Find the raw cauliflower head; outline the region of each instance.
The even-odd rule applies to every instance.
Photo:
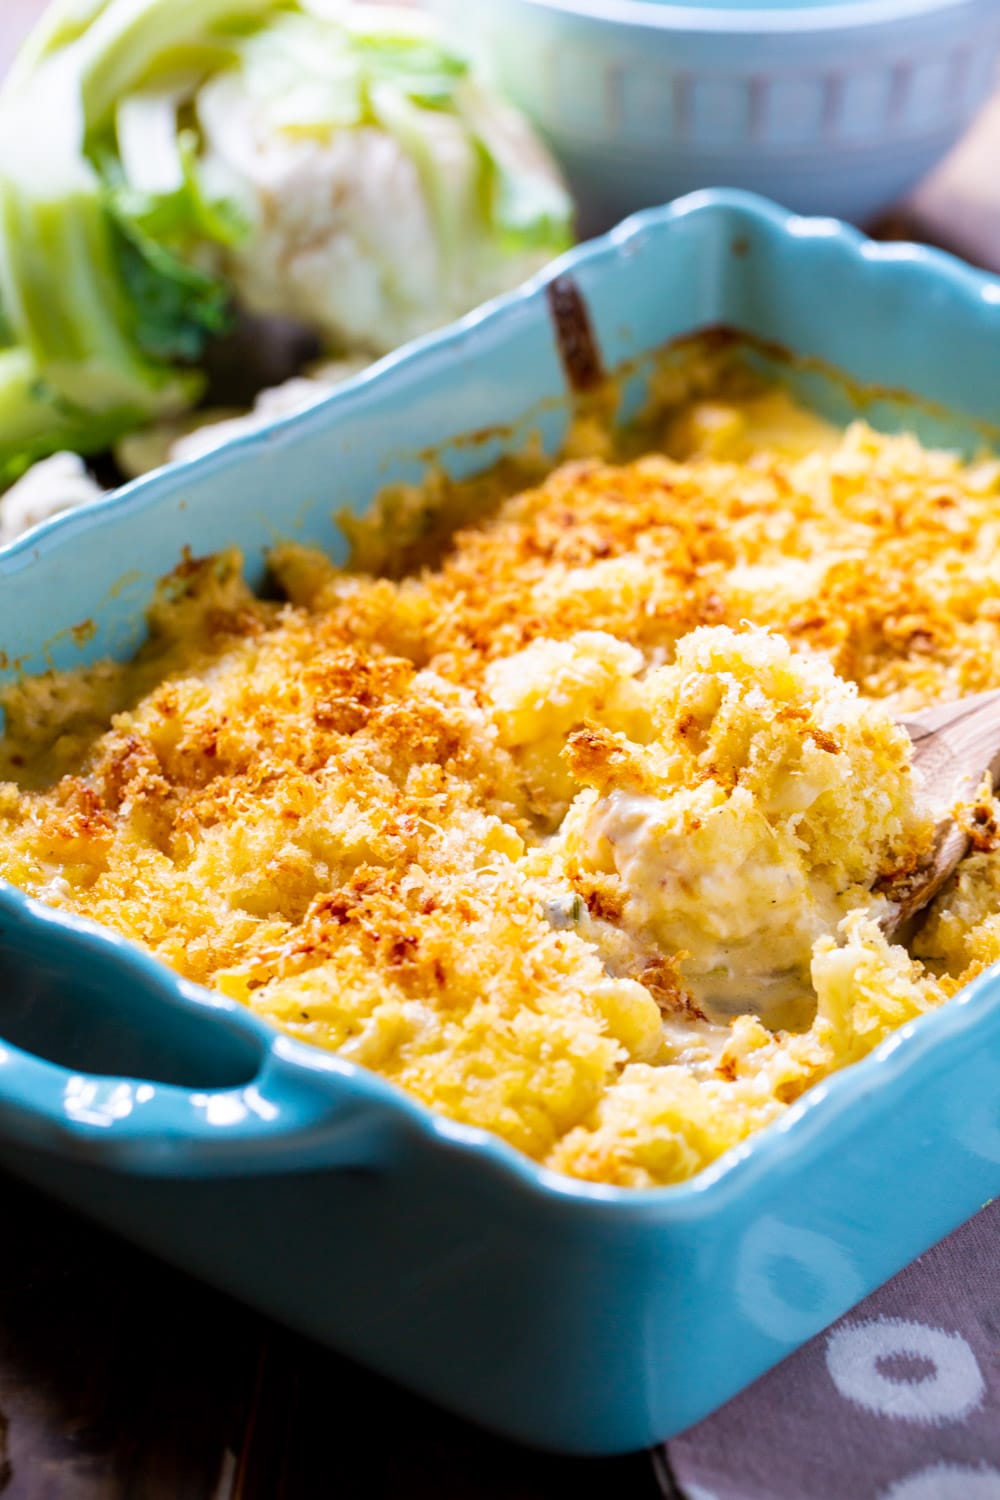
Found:
[[[243,304],[253,312],[287,316],[315,329],[333,348],[383,353],[522,281],[568,242],[570,205],[554,165],[517,112],[493,96],[435,39],[428,19],[405,12],[356,7],[342,28],[323,24],[312,17],[289,15],[246,44],[242,67],[221,72],[201,89],[197,101],[205,178],[220,195],[236,203],[252,227],[249,235],[225,251],[225,270]],[[428,48],[442,77],[426,80]]]
[[[319,342],[325,357],[370,359],[442,324],[522,280],[570,243],[572,205],[553,164],[520,115],[492,93],[424,15],[407,10],[306,0],[88,0],[50,7],[0,88],[0,220],[18,232],[0,236],[0,295],[5,333],[1,362],[0,491],[51,455],[116,452],[128,473],[214,445],[234,429],[191,439],[210,386],[267,384],[265,367],[288,352],[288,328],[258,331],[249,314],[259,314]],[[79,498],[81,485],[62,458],[41,484],[2,507],[0,542]],[[304,406],[319,392],[307,379],[281,389],[267,405]],[[237,344],[219,347],[243,314],[246,325]]]

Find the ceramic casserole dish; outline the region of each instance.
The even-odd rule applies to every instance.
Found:
[[[813,1088],[773,1125],[684,1185],[640,1192],[590,1185],[548,1172],[483,1132],[439,1118],[362,1068],[279,1035],[240,1006],[186,983],[121,939],[0,887],[0,1164],[188,1270],[453,1409],[510,1436],[557,1450],[608,1454],[658,1442],[704,1416],[967,1217],[1000,1188],[1000,975],[987,973],[941,1010],[906,1026],[864,1061]],[[696,330],[723,325],[800,355],[791,372],[804,397],[843,410],[863,399],[869,421],[972,447],[1000,409],[1000,285],[939,254],[908,246],[877,246],[833,221],[796,218],[748,195],[712,191],[642,215],[566,257],[526,287],[384,362],[313,409],[189,465],[171,469],[29,535],[0,558],[0,639],[4,677],[134,651],[155,584],[189,547],[201,554],[238,542],[257,582],[270,544],[291,536],[344,552],[332,513],[346,505],[362,510],[386,482],[420,477],[429,449],[457,475],[482,468],[536,430],[557,450],[577,390],[624,366],[626,405],[642,401],[644,355]],[[844,371],[848,384],[827,381],[825,363]]]

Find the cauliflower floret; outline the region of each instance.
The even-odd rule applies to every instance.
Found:
[[[233,195],[254,216],[254,231],[245,244],[230,250],[227,268],[242,302],[251,312],[289,316],[321,331],[332,344],[382,353],[429,327],[441,303],[437,287],[439,269],[432,222],[415,163],[394,139],[371,126],[335,134],[329,141],[284,138],[260,122],[237,74],[224,75],[201,92],[198,112],[210,147],[205,169],[228,181]]]
[[[608,1086],[587,1121],[568,1132],[550,1153],[545,1165],[576,1177],[633,1188],[648,1188],[682,1181],[783,1113],[783,1107],[758,1080],[695,1079],[686,1068],[672,1065],[657,1067],[635,1062],[626,1066],[617,1080]]]
[[[818,1010],[805,1032],[772,1034],[757,1018],[746,1015],[733,1019],[722,1050],[709,1048],[701,1061],[676,1060],[658,1067],[631,1062],[605,1090],[596,1108],[555,1146],[546,1164],[573,1175],[633,1187],[650,1187],[683,1180],[774,1119],[818,1079],[865,1056],[903,1024],[942,1004],[947,994],[900,946],[891,945],[866,912],[858,909],[842,919],[836,936],[818,940],[812,963]]]
[[[588,719],[638,732],[639,690],[634,678],[644,664],[641,652],[605,632],[579,632],[566,642],[540,638],[522,651],[489,664],[483,685],[504,747],[512,749],[524,771],[533,801],[552,818],[563,815],[577,785],[561,754],[568,733]]]
[[[307,409],[324,399],[333,387],[361,371],[369,362],[364,356],[325,362],[302,375],[259,392],[250,411],[207,409],[183,418],[158,424],[120,440],[115,449],[115,458],[126,474],[136,477],[168,463],[191,460],[224,446],[230,441],[261,429],[282,418]]]
[[[881,704],[861,700],[854,685],[841,680],[825,658],[794,651],[784,639],[765,630],[734,631],[726,628],[700,628],[680,642],[675,663],[649,675],[646,690],[657,743],[669,746],[678,763],[673,774],[688,786],[709,777],[725,787],[746,787],[773,826],[785,826],[801,846],[809,864],[823,870],[837,889],[869,881],[923,855],[931,835],[930,816],[917,805],[910,738]]]
[[[937,972],[942,972],[956,979],[969,979],[980,969],[1000,958],[1000,851],[977,852],[964,860],[936,898],[913,944],[913,952]]]
[[[812,975],[819,1003],[811,1033],[828,1054],[827,1071],[858,1061],[904,1023],[942,1004],[946,996],[940,985],[901,946],[890,944],[876,923],[862,909],[851,912],[838,927],[839,942],[831,936],[817,943],[812,962]]]
[[[100,498],[106,492],[88,472],[82,459],[76,453],[60,452],[36,464],[4,494],[0,506],[0,545],[8,544],[25,532],[58,514],[90,503]]]

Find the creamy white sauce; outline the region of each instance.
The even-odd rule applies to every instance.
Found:
[[[756,813],[755,837],[727,862],[724,821],[719,817],[718,861],[705,865],[704,853],[677,823],[664,803],[651,796],[615,791],[594,806],[587,833],[592,855],[599,861],[605,841],[628,894],[630,927],[644,932],[659,951],[685,953],[680,969],[686,985],[705,1012],[721,1021],[752,1010],[776,1026],[807,1026],[814,1003],[808,968],[815,939],[834,930],[843,911],[837,892],[778,840],[764,817]]]

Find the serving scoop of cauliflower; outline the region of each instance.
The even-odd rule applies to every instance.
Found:
[[[642,657],[600,632],[586,632],[556,646],[540,641],[487,674],[501,735],[529,772],[560,730],[567,746],[559,759],[576,794],[545,856],[550,866],[599,921],[587,928],[617,967],[622,963],[622,937],[628,938],[634,967],[658,955],[675,956],[685,990],[709,1013],[728,1015],[755,1009],[778,1025],[806,1024],[816,1001],[811,969],[816,945],[853,910],[878,914],[887,905],[875,888],[879,879],[917,866],[931,845],[932,825],[912,769],[910,739],[880,704],[864,700],[819,657],[794,652],[785,640],[765,631],[703,626],[679,641],[674,662],[638,675]],[[534,668],[544,661],[548,681],[547,704],[541,713]]]

